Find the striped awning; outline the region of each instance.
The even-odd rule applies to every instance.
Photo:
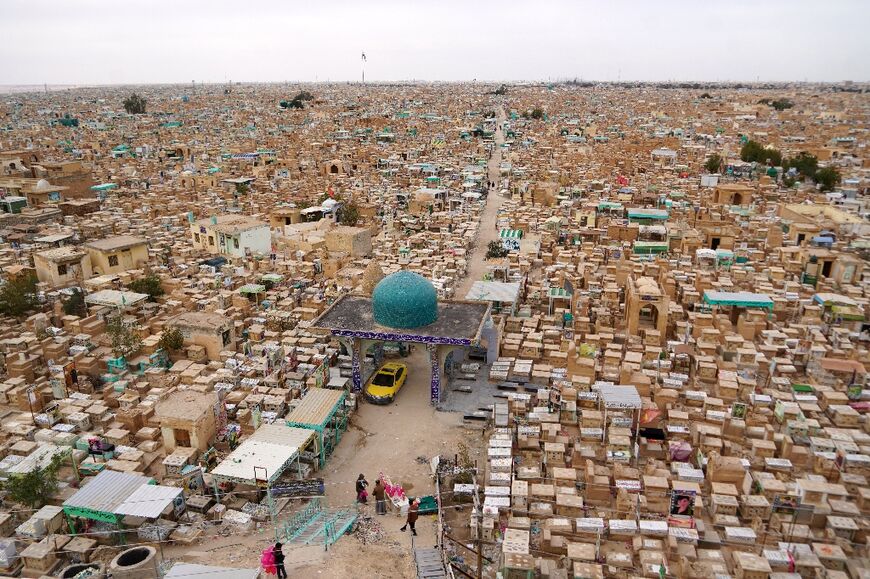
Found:
[[[500,234],[500,238],[507,239],[521,239],[523,236],[523,231],[517,229],[513,230],[509,229],[501,229]]]

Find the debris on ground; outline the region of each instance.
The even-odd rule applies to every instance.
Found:
[[[386,534],[380,523],[371,516],[361,516],[357,521],[353,533],[360,542],[364,545],[382,542]]]

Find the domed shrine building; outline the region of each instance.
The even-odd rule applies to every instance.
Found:
[[[368,349],[373,348],[376,361],[383,356],[383,342],[424,343],[428,349],[431,365],[431,402],[436,405],[442,398],[441,378],[446,358],[451,351],[479,344],[484,325],[490,314],[490,303],[472,301],[438,300],[436,289],[425,277],[410,271],[402,270],[382,278],[375,286],[371,295],[347,294],[341,297],[313,322],[312,329],[329,332],[340,340],[351,354],[353,390],[359,393],[368,376],[362,376],[362,361]]]

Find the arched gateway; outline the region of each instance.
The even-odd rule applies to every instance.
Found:
[[[431,402],[436,405],[442,398],[441,378],[445,360],[452,350],[479,344],[482,330],[490,314],[490,304],[485,302],[450,300],[438,301],[435,287],[421,275],[403,270],[385,277],[375,286],[371,297],[354,294],[343,295],[312,323],[312,330],[327,331],[340,340],[352,355],[353,392],[360,392],[365,381],[361,373],[362,355],[370,346],[384,342],[406,342],[426,344],[430,356],[431,370]]]

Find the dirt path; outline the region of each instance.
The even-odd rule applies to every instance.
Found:
[[[461,416],[455,413],[439,412],[430,404],[430,370],[428,352],[418,344],[409,357],[396,359],[408,366],[408,380],[391,405],[379,406],[363,402],[352,419],[351,427],[319,476],[323,476],[326,486],[326,500],[330,506],[354,505],[356,499],[354,483],[359,474],[364,474],[372,486],[381,471],[395,483],[401,483],[409,497],[434,494],[435,490],[428,460],[437,454],[454,454],[457,443],[469,435],[460,425]],[[395,542],[410,551],[411,545],[410,533],[398,531],[405,519],[389,510],[387,515],[376,517],[386,531],[386,543]],[[416,547],[432,547],[436,545],[436,516],[421,516],[417,524]],[[371,502],[363,509],[373,513],[375,505]]]
[[[458,286],[458,290],[455,295],[455,299],[464,299],[474,282],[482,279],[486,271],[486,262],[485,258],[488,243],[498,238],[498,232],[496,226],[498,211],[505,199],[499,192],[501,188],[500,165],[502,158],[502,150],[501,146],[504,142],[504,135],[502,129],[502,125],[506,117],[504,109],[499,107],[496,112],[497,126],[494,138],[494,144],[493,153],[488,163],[488,180],[497,184],[490,192],[481,219],[476,243],[470,257],[466,277]]]

